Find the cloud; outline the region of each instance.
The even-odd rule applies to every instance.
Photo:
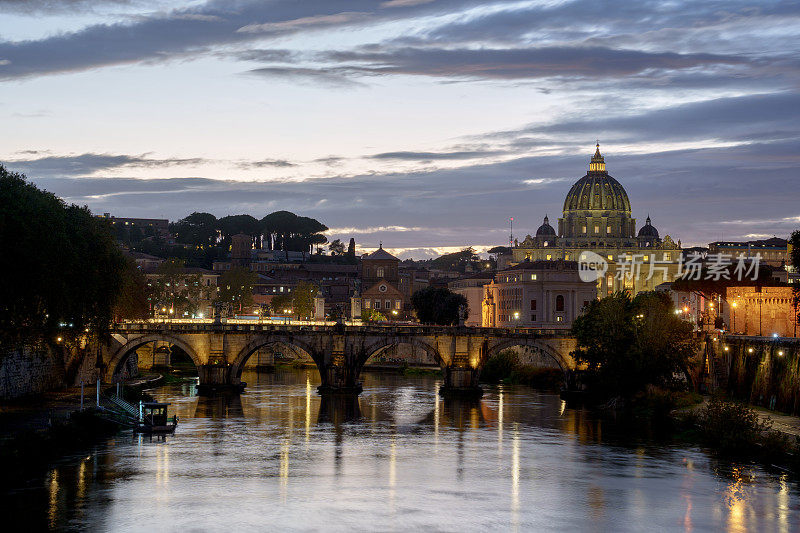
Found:
[[[457,160],[474,159],[499,155],[506,153],[498,150],[477,150],[475,151],[428,152],[401,151],[380,153],[369,156],[370,159],[377,159],[404,160],[417,161],[421,160],[425,161],[434,160]]]
[[[329,53],[328,57],[339,62],[349,62],[353,71],[374,75],[398,74],[471,79],[531,79],[557,77],[562,78],[595,78],[629,76],[652,70],[672,70],[714,65],[735,65],[749,63],[747,58],[709,54],[680,54],[669,52],[653,53],[635,50],[622,50],[594,47],[549,47],[494,49],[447,49],[406,47],[399,49],[379,52],[357,51],[342,51]]]
[[[278,32],[306,27],[322,27],[334,25],[338,25],[366,20],[369,14],[362,12],[343,12],[339,13],[326,15],[316,15],[289,20],[259,24],[250,24],[237,29],[237,32],[244,33],[253,33]]]
[[[166,167],[182,165],[198,165],[208,160],[201,158],[171,158],[163,159],[151,158],[144,155],[137,156],[89,153],[84,154],[61,156],[53,155],[32,159],[15,159],[6,161],[7,165],[32,176],[77,176],[93,174],[100,171],[123,167],[134,168],[143,168]],[[26,151],[27,154],[36,155],[38,151]]]
[[[251,70],[247,73],[271,79],[283,79],[289,81],[297,82],[297,81],[335,87],[344,87],[351,88],[365,85],[348,77],[348,73],[347,69],[324,69],[293,67],[265,67]]]
[[[341,28],[363,22],[363,18],[352,13],[371,13],[372,20],[376,23],[462,8],[477,4],[480,0],[441,0],[435,3],[412,6],[404,10],[376,10],[377,4],[369,0],[276,0],[267,3],[254,0],[243,0],[235,3],[210,1],[203,5],[147,14],[119,22],[92,25],[70,33],[58,33],[41,39],[12,42],[0,40],[0,58],[11,62],[0,69],[0,81],[56,73],[72,72],[115,65],[160,61],[178,58],[194,58],[213,53],[216,48],[304,31]],[[255,32],[238,30],[248,27],[259,29]]]
[[[239,163],[240,168],[262,168],[266,167],[285,168],[298,166],[294,163],[290,162],[286,160],[278,159],[264,159],[266,160],[254,161],[246,161]]]

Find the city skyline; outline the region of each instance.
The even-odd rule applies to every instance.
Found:
[[[383,242],[392,252],[419,257],[474,245],[479,249],[508,243],[508,217],[514,216],[515,237],[535,232],[545,214],[558,219],[565,193],[585,172],[598,138],[609,170],[629,192],[639,227],[648,213],[659,230],[693,246],[719,240],[786,237],[799,221],[796,144],[800,137],[797,51],[800,7],[789,3],[639,3],[627,6],[597,2],[503,2],[392,0],[386,1],[237,3],[235,10],[220,2],[176,2],[169,10],[149,1],[71,2],[61,8],[51,2],[0,2],[0,80],[4,90],[0,110],[9,130],[0,161],[66,200],[117,216],[179,219],[193,211],[257,216],[282,208],[316,218],[332,228],[328,239],[352,237],[368,250]]]

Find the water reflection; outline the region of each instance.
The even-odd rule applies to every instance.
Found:
[[[480,401],[443,400],[437,393],[440,383],[435,379],[365,374],[365,392],[359,397],[317,396],[318,375],[312,369],[245,376],[250,386],[242,396],[197,397],[179,386],[166,386],[153,391],[158,400],[167,401],[182,420],[175,435],[160,439],[122,434],[86,456],[73,458],[55,467],[32,486],[19,485],[4,492],[4,500],[27,517],[25,529],[138,530],[145,522],[163,530],[200,529],[209,530],[272,529],[326,530],[456,529],[466,531],[509,529],[520,531],[548,529],[637,531],[657,529],[692,531],[799,530],[797,487],[785,474],[773,474],[753,465],[726,463],[710,458],[700,450],[659,445],[644,430],[631,437],[631,428],[567,406],[555,396],[520,387],[491,388]]]

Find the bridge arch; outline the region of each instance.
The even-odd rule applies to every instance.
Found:
[[[239,379],[246,363],[251,356],[260,348],[271,344],[275,344],[279,343],[288,345],[295,349],[305,352],[317,365],[319,369],[320,363],[317,358],[316,353],[310,344],[291,336],[283,335],[260,335],[251,340],[247,345],[240,350],[232,363],[231,376]]]
[[[550,346],[535,339],[516,339],[512,338],[501,340],[492,344],[486,352],[481,362],[481,366],[490,358],[504,350],[512,347],[519,346],[529,347],[538,349],[541,353],[553,360],[564,373],[574,369],[574,363]]]
[[[199,367],[202,363],[201,359],[190,345],[178,337],[160,333],[143,335],[129,340],[115,351],[108,363],[105,375],[106,382],[112,382],[114,376],[135,350],[140,347],[146,344],[157,341],[165,342],[179,347],[190,357],[195,366]]]
[[[443,368],[446,366],[440,354],[437,349],[426,341],[414,338],[409,339],[405,338],[393,338],[389,338],[381,339],[373,342],[365,346],[363,358],[357,361],[359,368],[362,368],[370,358],[391,347],[401,344],[411,345],[413,349],[420,349],[424,351],[434,359],[439,366]]]

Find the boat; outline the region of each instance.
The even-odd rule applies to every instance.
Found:
[[[156,402],[140,402],[139,407],[139,419],[134,428],[134,432],[139,433],[157,433],[161,434],[166,433],[173,433],[176,428],[178,420],[177,414],[170,418],[167,415],[167,407],[171,404]]]

